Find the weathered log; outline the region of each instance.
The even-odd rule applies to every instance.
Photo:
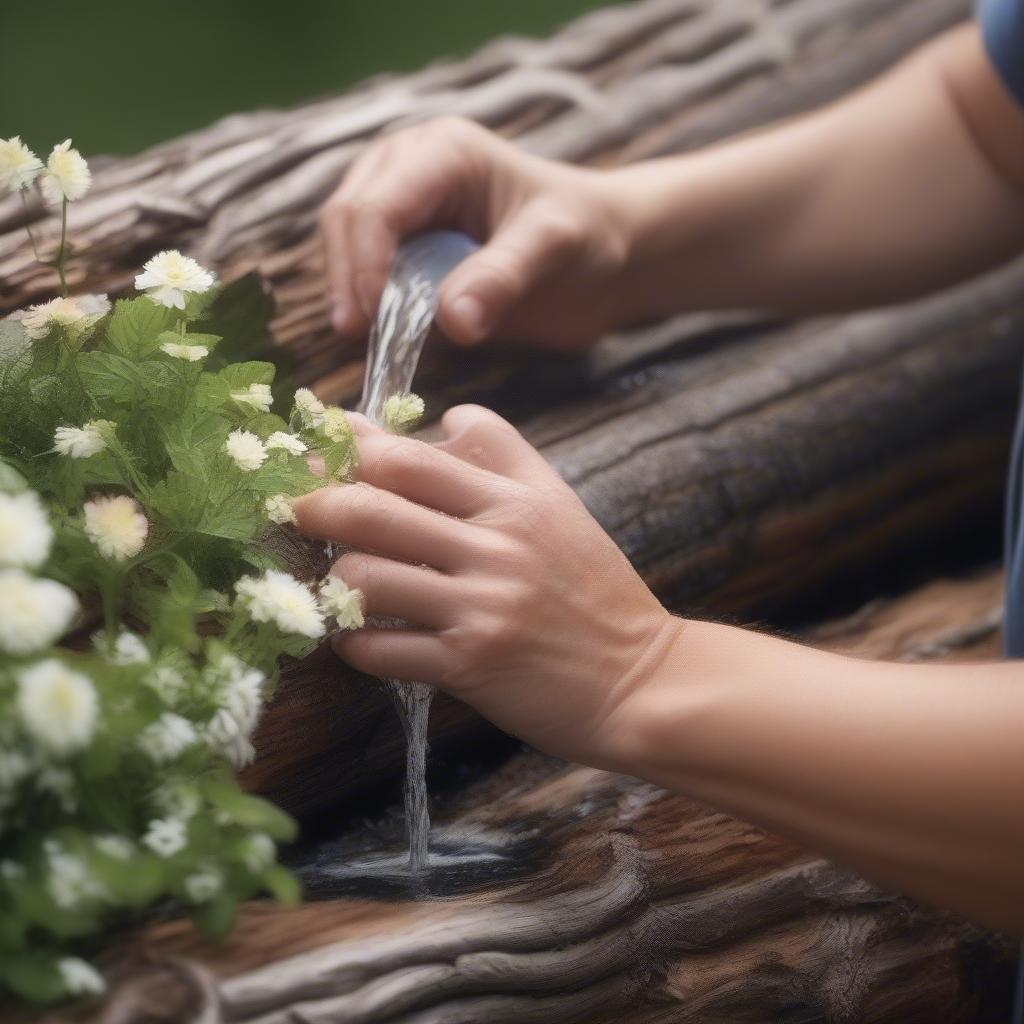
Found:
[[[156,925],[120,944],[107,955],[115,991],[105,1011],[82,1017],[104,1024],[165,1020],[265,1024],[391,1024],[536,1022],[602,1024],[815,1021],[905,1024],[909,1021],[1003,1021],[1006,1016],[1014,946],[950,915],[914,906],[784,841],[651,785],[522,752],[484,780],[445,798],[437,835],[442,852],[489,851],[486,873],[436,869],[426,887],[440,894],[413,900],[372,898],[386,876],[352,870],[353,835],[320,847],[304,871],[313,892],[331,898],[292,911],[251,904],[235,937],[213,946],[177,920]],[[990,572],[972,580],[935,582],[896,600],[874,602],[853,616],[812,631],[812,641],[848,653],[898,659],[975,661],[992,656],[997,644],[1001,576]]]

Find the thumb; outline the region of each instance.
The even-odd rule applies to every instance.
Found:
[[[583,245],[582,232],[560,212],[550,206],[525,207],[519,214],[499,229],[489,243],[465,260],[444,280],[439,291],[437,319],[447,336],[457,344],[474,345],[490,337],[527,297],[529,292],[551,274],[568,266],[578,257]]]

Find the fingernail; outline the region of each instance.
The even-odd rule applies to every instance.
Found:
[[[483,336],[485,329],[485,315],[482,303],[476,298],[471,295],[463,295],[456,299],[452,306],[452,316],[460,324],[465,335],[468,340],[477,340]]]
[[[348,309],[347,305],[341,302],[336,302],[333,306],[331,314],[331,323],[335,331],[342,332],[345,328],[348,322]]]

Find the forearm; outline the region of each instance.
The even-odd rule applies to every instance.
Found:
[[[1024,741],[1024,667],[1011,663],[971,666],[921,666],[865,662],[828,654],[758,634],[719,625],[687,623],[651,681],[623,701],[610,721],[618,767],[715,805],[771,830],[786,834],[880,882],[924,901],[951,907],[995,927],[1024,934]]]
[[[694,308],[762,308],[804,314],[884,303],[920,294],[963,278],[1007,259],[1024,245],[1024,177],[1017,166],[999,165],[973,125],[994,104],[1003,124],[980,127],[997,133],[1021,115],[1000,92],[973,26],[965,26],[930,44],[885,76],[837,104],[776,128],[690,156],[640,164],[613,173],[632,241],[623,286],[622,320],[632,321]]]

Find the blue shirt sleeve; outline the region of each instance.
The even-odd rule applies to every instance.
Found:
[[[1024,107],[1024,0],[981,0],[978,11],[985,46],[1000,76],[1012,94]]]

